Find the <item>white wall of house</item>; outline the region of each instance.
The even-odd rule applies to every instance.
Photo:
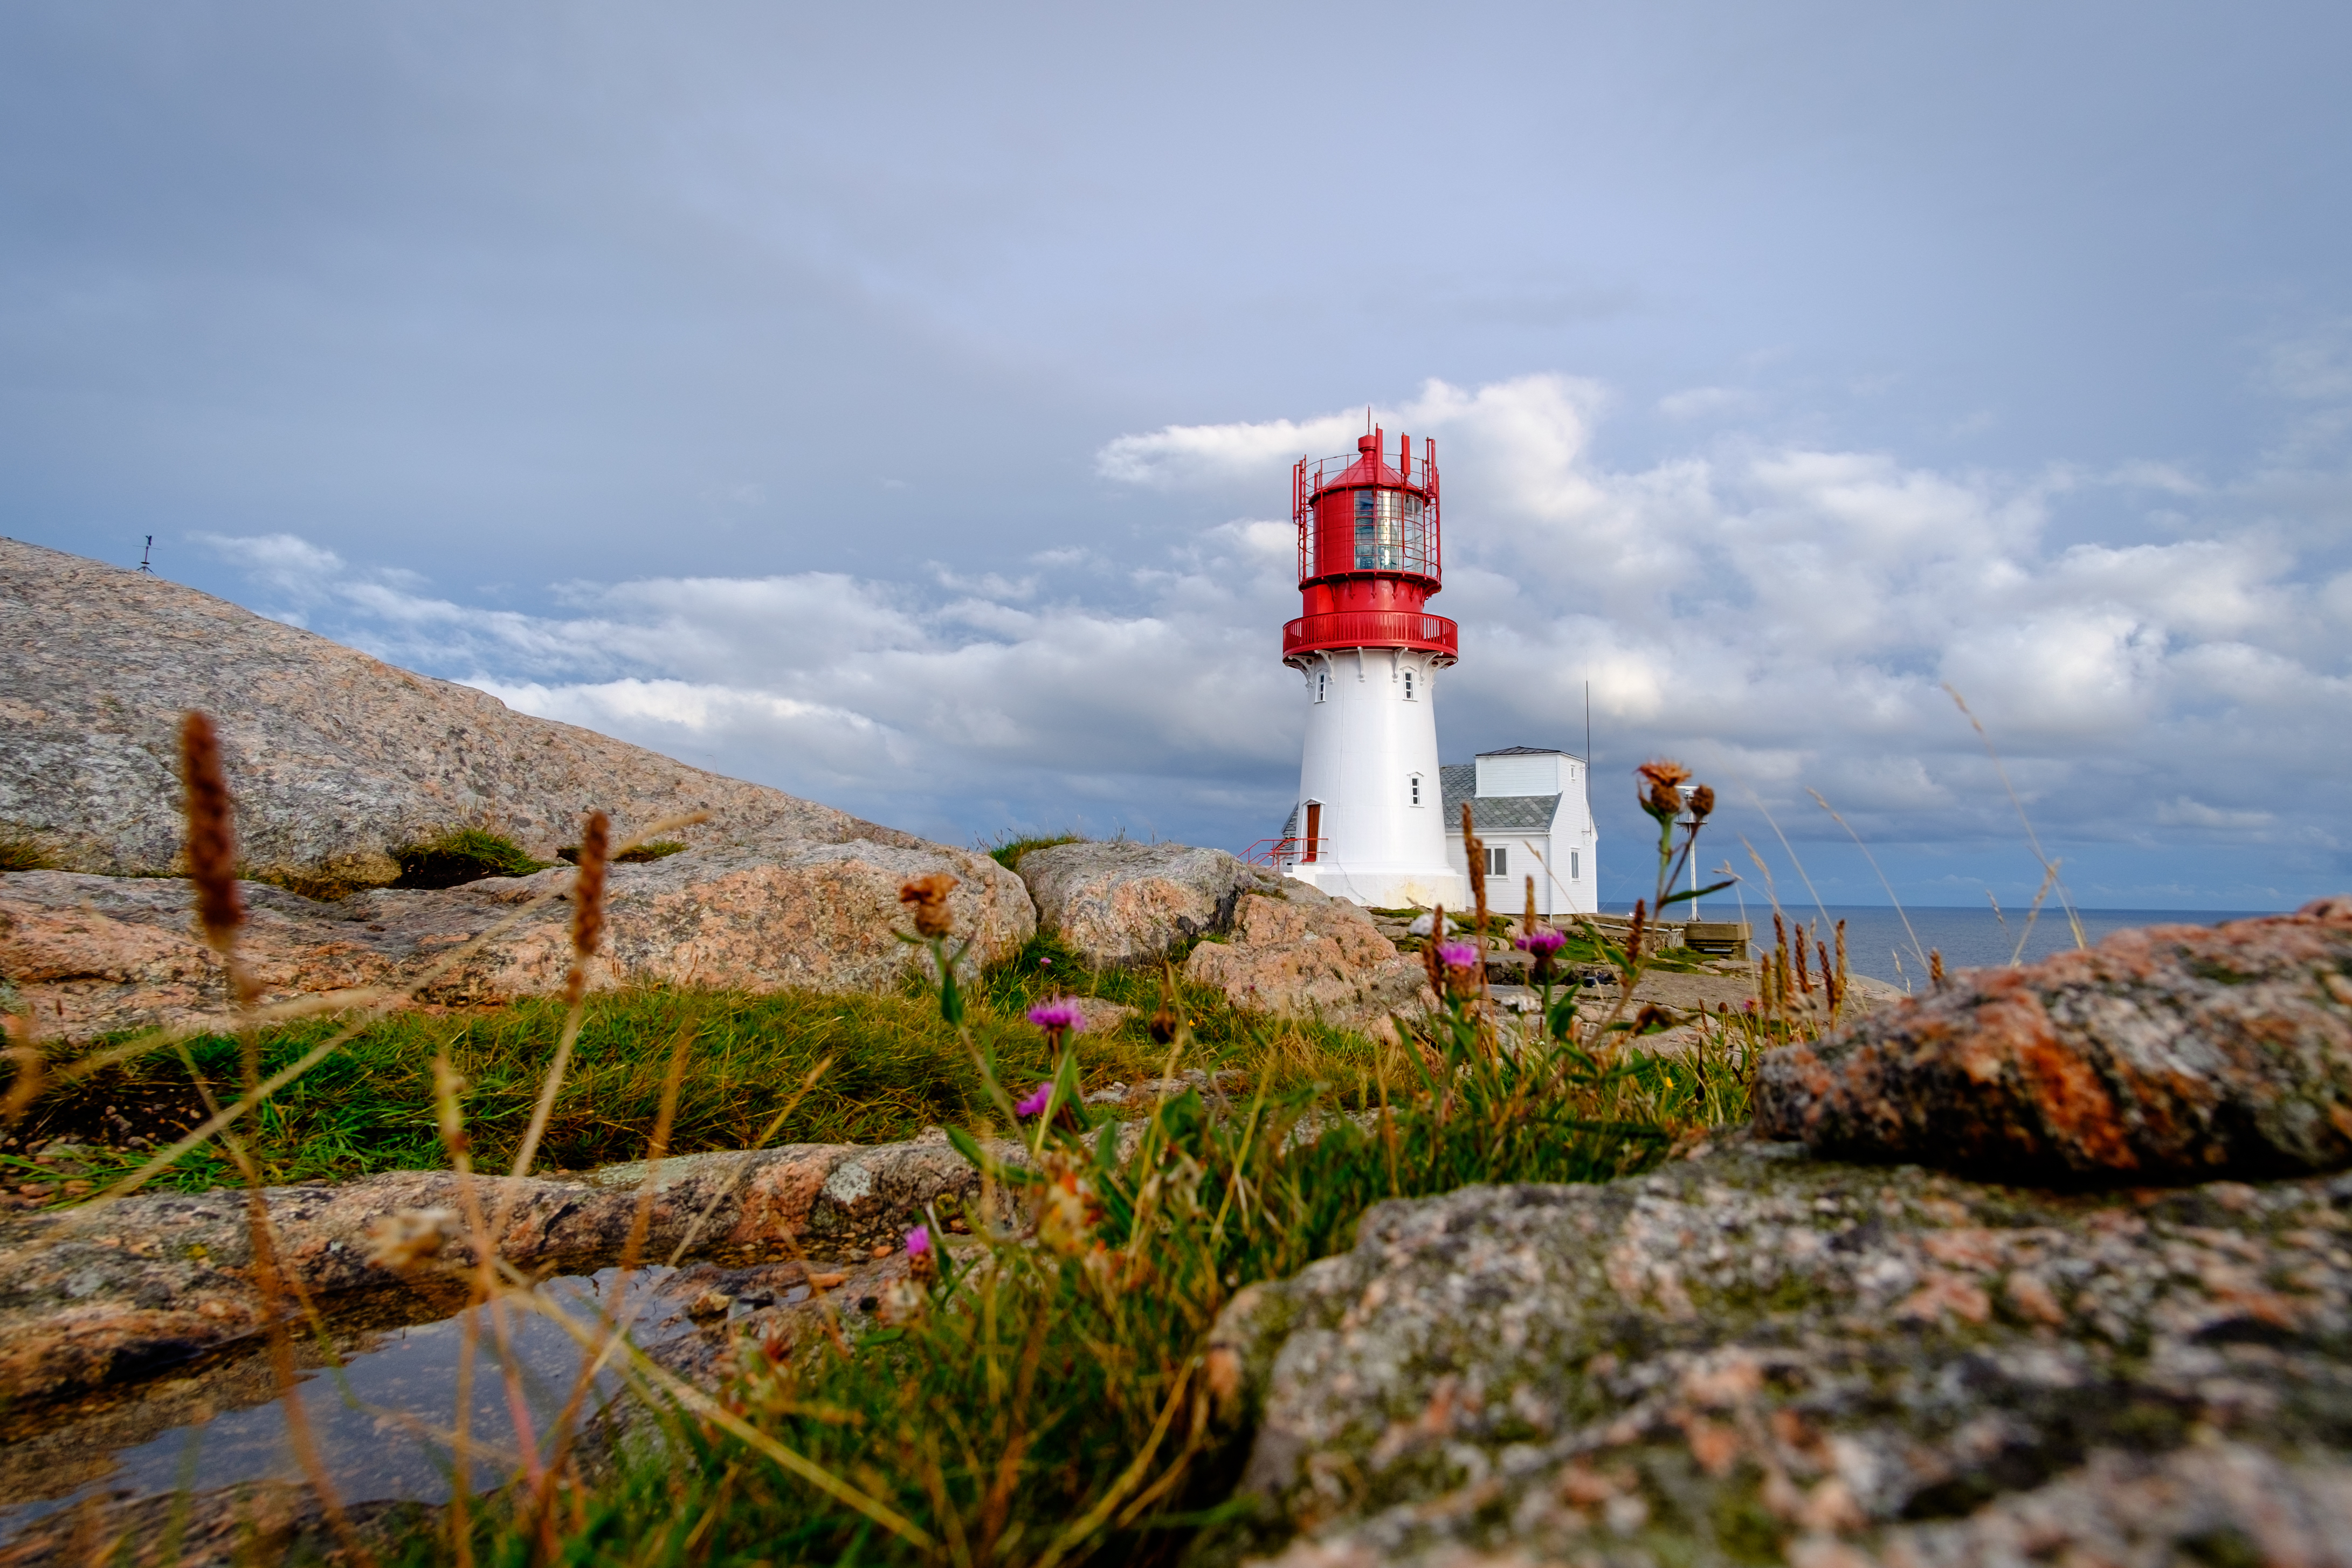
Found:
[[[1535,878],[1538,911],[1546,917],[1579,913],[1597,913],[1597,826],[1590,811],[1585,761],[1567,752],[1512,752],[1482,754],[1475,758],[1477,797],[1481,800],[1559,798],[1541,828],[1480,830],[1492,863],[1494,852],[1501,851],[1501,870],[1486,870],[1485,889],[1490,912],[1517,915],[1526,908],[1528,877]],[[1447,854],[1449,865],[1466,879],[1471,871],[1464,855],[1458,816],[1447,821]]]

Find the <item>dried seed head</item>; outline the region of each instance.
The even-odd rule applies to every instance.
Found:
[[[913,919],[918,933],[928,939],[946,937],[952,930],[947,895],[959,884],[959,879],[946,873],[938,873],[905,883],[898,893],[900,902],[912,907]]]
[[[1946,982],[1946,973],[1939,949],[1931,949],[1929,955],[1929,963],[1931,986],[1937,989],[1942,989]]]
[[[567,1005],[577,1006],[585,991],[589,964],[601,944],[604,923],[604,898],[609,859],[610,821],[603,810],[591,812],[584,823],[572,895],[573,904],[572,939],[574,957],[567,981]]]
[[[584,822],[573,889],[573,947],[576,957],[583,962],[593,956],[600,945],[604,921],[604,895],[609,861],[609,819],[603,810],[592,811]]]
[[[1710,786],[1700,784],[1692,789],[1687,799],[1687,807],[1695,820],[1702,821],[1711,814],[1715,804],[1715,795]]]
[[[233,804],[226,781],[216,732],[208,716],[196,710],[184,714],[180,735],[187,856],[195,894],[197,922],[208,944],[226,956],[246,915],[235,873],[236,852]]]
[[[1164,998],[1147,1022],[1150,1038],[1157,1044],[1166,1046],[1174,1040],[1182,1022],[1181,1015]]]

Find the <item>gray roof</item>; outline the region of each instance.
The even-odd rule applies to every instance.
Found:
[[[1479,752],[1477,757],[1531,756],[1561,756],[1581,760],[1580,755],[1561,748],[1518,746]]]
[[[1549,832],[1559,810],[1561,794],[1479,797],[1475,793],[1476,771],[1475,763],[1443,765],[1440,769],[1443,803],[1449,832],[1457,830],[1462,801],[1471,802],[1474,826],[1478,832]]]

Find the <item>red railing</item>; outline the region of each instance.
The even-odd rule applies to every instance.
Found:
[[[1312,650],[1394,646],[1417,648],[1439,653],[1450,660],[1458,658],[1458,628],[1449,618],[1422,612],[1395,611],[1339,611],[1301,617],[1286,623],[1284,629],[1284,657]]]
[[[1302,587],[1316,575],[1313,500],[1364,455],[1360,453],[1316,459],[1302,456],[1294,466],[1293,516],[1297,533],[1298,578]],[[1440,485],[1433,439],[1425,439],[1421,459],[1407,462],[1406,485],[1424,496],[1425,560],[1423,571],[1433,580],[1441,577]]]
[[[1328,839],[1307,839],[1300,836],[1259,840],[1242,857],[1246,863],[1274,867],[1285,871],[1302,862],[1316,862],[1328,853]]]

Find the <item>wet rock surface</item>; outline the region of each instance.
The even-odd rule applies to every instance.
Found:
[[[974,967],[1018,950],[1034,930],[1032,911],[1020,883],[982,855],[863,841],[719,846],[608,869],[605,946],[591,975],[595,988],[650,984],[751,990],[877,991],[895,982],[908,961],[898,889],[907,881],[944,869],[961,880],[948,900],[959,932],[974,938],[965,961]],[[490,1003],[559,990],[570,963],[569,867],[431,891],[380,889],[326,903],[253,882],[242,884],[250,917],[239,950],[268,1003],[356,988],[409,986],[451,953],[549,890],[558,893],[488,946],[433,979],[418,995],[426,1003]],[[226,971],[193,930],[193,887],[183,880],[35,872],[0,875],[0,967],[27,1001],[41,1034],[61,1039],[199,1019],[226,1008]]]
[[[1480,1187],[1368,1211],[1354,1250],[1236,1297],[1216,1334],[1258,1423],[1243,1484],[1272,1521],[1255,1549],[1288,1564],[1568,1562],[1620,1564],[1789,1561],[1808,1565],[2216,1562],[2345,1563],[2352,1531],[2352,1176],[2075,1195],[1976,1184],[1946,1173],[1816,1161],[1792,1145],[1742,1142],[1607,1186]]]
[[[1422,961],[1402,956],[1360,907],[1296,882],[1285,882],[1277,897],[1248,893],[1239,900],[1231,937],[1198,945],[1185,961],[1186,978],[1218,987],[1238,1006],[1283,1016],[1309,1017],[1358,1029],[1384,1030],[1392,1012],[1412,1011],[1432,1002]]]
[[[2173,1181],[2325,1170],[2352,1163],[2352,897],[2317,901],[2296,914],[2205,926],[2158,926],[2117,933],[2088,951],[2066,953],[2024,968],[1966,970],[1939,990],[1874,1015],[1816,1045],[1786,1047],[1764,1057],[1754,1090],[1756,1126],[1768,1136],[1801,1139],[1817,1154],[1911,1161],[2044,1181]]]
[[[1274,890],[1280,880],[1268,869],[1248,865],[1226,852],[1170,843],[1084,841],[1034,849],[1021,857],[1017,870],[1037,909],[1039,924],[1055,932],[1092,965],[1152,960],[1187,938],[1233,928],[1237,903],[1244,892]]]
[[[251,1276],[252,1236],[244,1191],[142,1195],[102,1205],[0,1219],[0,1401],[21,1407],[134,1383],[254,1340],[266,1329],[264,1300]],[[677,1253],[759,1261],[795,1256],[865,1262],[877,1247],[895,1248],[927,1208],[947,1219],[977,1201],[979,1175],[940,1135],[890,1145],[793,1145],[763,1152],[680,1156],[656,1169],[645,1258],[660,1262]],[[366,1293],[379,1301],[446,1291],[447,1277],[473,1261],[461,1179],[446,1172],[394,1173],[344,1185],[268,1188],[267,1204],[282,1268],[305,1291],[320,1300]],[[572,1179],[479,1179],[475,1187],[504,1259],[530,1271],[575,1270],[618,1260],[625,1245],[647,1169],[640,1164]],[[408,1236],[406,1268],[390,1267],[380,1249],[394,1233]]]

